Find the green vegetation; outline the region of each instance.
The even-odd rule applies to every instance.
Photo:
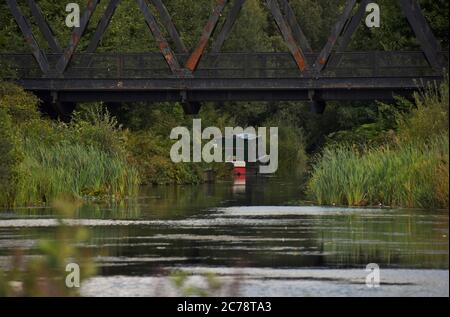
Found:
[[[0,168],[1,185],[0,204],[8,206],[18,206],[48,203],[62,195],[69,195],[75,198],[96,197],[107,197],[111,199],[119,199],[136,193],[139,182],[138,171],[129,162],[121,128],[110,114],[99,105],[94,105],[83,111],[75,113],[70,123],[56,122],[40,117],[37,107],[37,99],[10,83],[0,83],[0,150],[2,158]]]
[[[14,200],[14,196],[18,185],[19,166],[22,159],[22,154],[18,148],[17,144],[19,141],[12,127],[12,121],[5,109],[0,108],[0,158],[1,156],[0,165],[0,202],[10,203]]]
[[[116,154],[109,154],[95,147],[78,144],[62,144],[46,147],[42,147],[34,141],[26,143],[24,150],[26,157],[21,167],[23,178],[20,183],[20,190],[17,194],[16,204],[47,202],[63,194],[70,194],[77,198],[107,195],[112,198],[120,198],[124,195],[133,195],[136,191],[139,180],[137,172],[122,158]]]
[[[383,145],[362,147],[354,143],[342,142],[329,145],[315,164],[309,184],[309,190],[314,199],[321,204],[342,204],[355,206],[380,204],[394,206],[429,208],[448,208],[448,196],[449,192],[448,183],[449,159],[448,112],[449,103],[447,82],[438,87],[432,86],[415,96],[415,104],[400,99],[399,102],[410,107],[411,111],[404,113],[400,112],[395,116],[396,131],[391,131],[391,140]],[[379,134],[373,137],[380,140]],[[387,132],[380,131],[380,135]]]
[[[189,164],[185,163],[177,164],[171,161],[169,153],[173,142],[169,137],[172,128],[180,125],[188,127],[192,127],[192,118],[185,116],[181,106],[165,103],[155,107],[149,107],[148,104],[141,103],[132,105],[124,104],[114,111],[119,120],[129,129],[125,136],[127,149],[130,154],[130,159],[137,168],[139,172],[143,184],[197,184],[203,182],[203,164]]]
[[[216,274],[210,272],[208,273],[201,274],[201,277],[206,281],[206,287],[200,287],[189,283],[189,279],[190,275],[189,272],[183,271],[175,271],[170,274],[169,277],[173,285],[178,292],[182,294],[179,295],[186,297],[212,297],[217,295],[224,291],[224,287],[219,280]]]
[[[421,175],[448,174],[448,163],[439,161],[446,149],[438,148],[449,131],[443,128],[448,122],[448,90],[446,100],[440,87],[434,87],[418,96],[413,104],[400,98],[395,105],[368,103],[329,103],[323,115],[309,113],[309,104],[298,102],[242,102],[204,103],[199,115],[204,125],[221,127],[230,126],[279,126],[279,176],[302,178],[309,167],[310,158],[322,153],[314,163],[308,188],[311,196],[322,203],[349,204],[386,204],[412,206],[445,206],[446,182],[443,177],[432,177],[437,184],[420,185],[406,176],[387,174],[379,158],[386,164],[408,164]],[[174,126],[191,126],[192,118],[184,115],[180,104],[162,103],[132,103],[97,105],[79,105],[70,123],[55,122],[42,117],[37,110],[38,100],[11,83],[1,82],[0,87],[0,181],[0,205],[25,205],[49,202],[62,193],[79,198],[112,198],[116,200],[134,194],[139,184],[196,184],[204,181],[204,171],[212,168],[222,179],[230,176],[229,170],[222,164],[173,164],[168,153],[173,142],[167,137]],[[225,41],[223,50],[227,52],[257,51],[262,52],[288,51],[269,11],[260,0],[247,0],[229,38]],[[134,0],[122,0],[98,48],[98,52],[158,52],[159,48]],[[414,50],[420,47],[396,1],[381,0],[382,28],[372,29],[359,27],[348,49],[375,50]],[[322,48],[345,3],[341,0],[290,0],[301,26],[315,52]],[[190,50],[194,47],[215,4],[214,0],[164,0],[183,41]],[[5,3],[0,3],[0,52],[29,52],[29,48]],[[443,48],[448,48],[448,1],[419,0],[424,13]],[[62,46],[69,42],[71,30],[64,26],[65,4],[47,0],[40,0],[39,4]],[[101,2],[77,48],[80,52],[85,49],[107,5]],[[19,1],[22,10],[28,17],[37,40],[43,49],[49,49],[25,1]],[[399,191],[386,196],[387,189],[372,189],[383,174],[388,185]],[[7,65],[0,65],[0,77],[15,79],[15,70]],[[338,177],[326,172],[334,165],[342,174]],[[430,188],[437,188],[428,200],[423,197]],[[174,47],[167,30],[162,29],[170,45]],[[368,183],[354,188],[358,179]],[[341,159],[346,158],[356,164],[356,168]],[[366,167],[375,160],[380,167]],[[423,162],[430,153],[434,153],[433,159]],[[231,6],[227,6],[222,16],[227,16]],[[78,2],[83,9],[88,0]],[[447,99],[447,109],[440,107]],[[408,161],[407,154],[416,155]],[[407,165],[402,165],[402,170],[408,171]]]
[[[319,204],[345,204],[353,206],[361,206],[381,204],[391,206],[418,207],[425,208],[439,207],[443,208],[448,206],[448,199],[443,199],[448,191],[443,182],[449,177],[444,171],[448,168],[448,136],[439,136],[428,144],[414,143],[401,144],[393,147],[375,148],[367,150],[362,153],[350,146],[340,146],[327,148],[318,164],[314,168],[313,175],[308,186]]]
[[[42,114],[39,107],[44,105],[33,95],[14,84],[1,79],[15,80],[19,70],[0,61],[0,211],[2,207],[52,205],[60,218],[80,217],[104,219],[106,211],[116,219],[139,218],[139,207],[127,198],[135,196],[140,184],[197,184],[203,182],[205,169],[213,169],[220,179],[230,177],[230,170],[223,164],[173,164],[168,154],[173,143],[168,136],[174,126],[191,126],[193,117],[185,116],[180,103],[79,104],[69,122],[51,120]],[[369,103],[329,103],[323,116],[311,113],[306,102],[239,102],[203,103],[199,116],[204,126],[279,127],[279,176],[298,178],[298,197],[303,198],[304,176],[308,176],[306,190],[311,199],[320,204],[358,206],[377,205],[428,208],[449,208],[449,134],[448,127],[449,103],[448,82],[440,86],[432,86],[416,95],[413,102],[399,97],[395,104]],[[31,258],[16,249],[11,262],[0,273],[0,296],[78,296],[76,289],[65,288],[66,264],[73,261],[83,267],[81,279],[86,279],[95,274],[95,266],[88,247],[76,248],[89,239],[89,231],[65,224],[61,219],[55,231],[48,229],[49,238],[40,240],[32,252],[37,256]],[[287,52],[287,48],[273,19],[261,0],[247,0],[237,22],[223,48],[223,52]],[[159,48],[134,0],[122,0],[98,48],[99,52],[120,53],[158,52]],[[395,0],[379,0],[383,23],[378,29],[359,28],[348,48],[356,50],[414,50],[420,47]],[[322,49],[345,1],[341,0],[289,0],[314,51]],[[179,185],[168,192],[149,186],[148,196],[163,197],[152,200],[152,217],[159,219],[178,217],[179,210],[193,208],[192,216],[200,209],[219,204],[218,196],[208,195],[200,187],[187,190]],[[359,241],[396,241],[405,245],[415,245],[419,238],[413,235],[416,217],[401,221],[394,217],[384,223],[364,221],[356,215],[349,215],[347,220],[352,230],[352,239]],[[212,0],[164,0],[184,43],[192,51],[216,2]],[[0,52],[31,52],[9,10],[6,1],[0,2]],[[188,272],[176,271],[169,275],[174,287],[184,296],[222,295],[225,288],[214,274],[203,274],[204,287],[194,286]],[[419,0],[443,49],[448,49],[448,17],[449,1]],[[73,31],[63,25],[66,2],[47,0],[38,0],[39,4],[62,47],[66,47]],[[360,258],[364,253],[388,259],[396,255],[390,246],[380,253],[380,244],[347,244],[344,251],[339,243],[324,243],[324,251]],[[84,52],[108,3],[102,0],[76,50]],[[18,0],[21,9],[27,16],[40,47],[49,52],[48,46],[24,0]],[[342,239],[342,232],[335,230],[322,230],[320,239],[331,241]],[[402,261],[413,264],[432,261],[414,253],[412,248]],[[116,207],[103,208],[98,204],[85,210],[77,204],[84,200],[98,200]],[[263,202],[275,192],[269,188],[251,193]],[[441,233],[431,226],[419,234],[429,240],[429,232]],[[79,0],[82,11],[88,0]],[[226,16],[232,6],[227,6],[222,15]],[[166,29],[164,35],[174,47]],[[366,232],[380,234],[369,238]],[[402,233],[392,236],[385,232]]]
[[[90,249],[76,247],[76,245],[88,241],[90,235],[86,228],[65,225],[61,220],[58,220],[58,225],[52,239],[42,239],[38,241],[36,250],[40,256],[30,259],[25,257],[23,252],[20,249],[16,250],[8,266],[7,273],[0,269],[0,297],[10,296],[17,297],[45,297],[79,296],[79,288],[75,287],[71,288],[66,286],[66,279],[73,282],[70,275],[71,271],[66,271],[68,263],[74,263],[83,268],[79,272],[79,277],[80,283],[84,280],[92,276],[97,272]],[[67,201],[55,201],[53,205],[59,217],[71,217],[80,206],[76,202],[72,202]]]
[[[142,179],[142,184],[153,184],[157,185],[168,184],[197,184],[203,182],[203,171],[202,164],[175,163],[171,161],[169,155],[172,144],[168,138],[164,138],[160,135],[156,135],[148,131],[140,131],[142,132],[130,133],[127,144],[132,156],[133,163],[137,166]]]
[[[262,0],[248,0],[231,34],[224,47],[225,51],[281,51],[286,49],[278,30]],[[129,52],[158,51],[157,45],[146,25],[145,20],[134,0],[124,0],[116,11],[110,27],[102,40],[100,51],[109,52]],[[390,0],[379,0],[383,22],[380,29],[372,30],[360,27],[351,45],[355,48],[377,49],[381,50],[418,48],[417,43],[397,2]],[[339,11],[346,5],[344,0],[291,0],[290,2],[298,18],[300,24],[315,50],[321,50],[328,37],[329,33],[339,16]],[[215,4],[215,0],[165,0],[164,2],[171,14],[183,40],[188,48],[195,46],[203,28]],[[0,51],[18,51],[29,52],[29,49],[8,9],[5,1],[0,6]],[[448,47],[448,1],[419,0],[427,18],[443,47]],[[39,4],[61,45],[68,43],[72,31],[64,25],[66,3],[49,0],[40,0]],[[81,39],[80,50],[85,49],[108,3],[103,1],[98,7],[88,28],[86,36]],[[48,45],[39,31],[33,18],[30,18],[32,28],[41,47],[48,49]],[[25,1],[18,1],[24,13],[31,17],[30,11]],[[87,0],[78,0],[81,10],[86,6]],[[226,7],[224,17],[228,12],[231,6]],[[167,40],[170,38],[164,29]]]

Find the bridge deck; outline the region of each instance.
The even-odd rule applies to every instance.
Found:
[[[26,89],[39,93],[57,93],[59,100],[72,102],[101,100],[106,101],[183,101],[262,100],[311,100],[311,91],[322,100],[351,100],[392,99],[394,94],[405,95],[431,81],[443,80],[443,72],[433,69],[429,64],[423,52],[347,52],[333,54],[325,69],[319,74],[313,71],[314,67],[304,72],[300,71],[290,53],[233,53],[205,54],[192,76],[175,76],[160,53],[118,54],[107,53],[75,54],[69,66],[62,76],[53,71],[44,76],[35,60],[31,54],[0,54],[0,65],[7,65],[12,78],[16,78]],[[305,54],[308,64],[313,66],[318,54]],[[48,54],[49,63],[54,65],[61,55],[57,54]],[[189,56],[181,54],[176,56],[183,64]],[[440,57],[448,62],[448,53],[443,52]]]

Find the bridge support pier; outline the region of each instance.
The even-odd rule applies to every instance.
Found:
[[[318,92],[314,90],[310,90],[308,93],[309,100],[310,104],[310,110],[312,113],[319,114],[323,114],[326,108],[326,102],[321,98],[319,93]]]
[[[186,115],[198,115],[201,107],[201,103],[199,102],[186,101],[182,102],[183,109]]]
[[[181,101],[183,109],[186,115],[198,115],[201,107],[201,103],[196,101],[189,101],[187,91],[181,91],[181,93],[180,93],[182,101]]]
[[[310,101],[310,109],[312,113],[319,114],[323,114],[326,108],[326,102],[322,100],[312,100],[314,101]]]
[[[60,100],[59,101],[58,95],[56,92],[52,92],[51,95],[50,105],[56,115],[57,118],[65,122],[66,122],[70,121],[71,115],[75,109],[76,107],[76,103],[74,102],[64,102]]]
[[[57,101],[54,103],[52,103],[53,108],[56,112],[59,119],[64,122],[69,122],[71,118],[71,116],[76,107],[76,103],[72,102],[65,102]]]
[[[49,116],[50,118],[55,120],[58,119],[66,122],[70,121],[71,115],[74,110],[75,110],[76,106],[76,102],[64,102],[60,100],[58,94],[55,92],[35,92],[35,94],[41,101],[39,108],[44,114]]]

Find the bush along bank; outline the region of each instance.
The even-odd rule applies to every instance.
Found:
[[[329,205],[334,204],[356,206],[379,205],[428,208],[443,208],[448,207],[448,135],[441,135],[426,143],[411,143],[369,149],[362,153],[350,146],[340,146],[326,149],[318,163],[314,167],[312,177],[309,182],[309,191],[318,203]]]
[[[41,117],[37,107],[39,100],[11,83],[1,82],[0,87],[0,164],[0,206],[16,206],[33,205],[51,202],[62,195],[80,199],[95,197],[99,198],[118,199],[133,195],[137,192],[140,179],[136,168],[129,163],[122,130],[113,117],[99,105],[91,107],[83,112],[76,113],[69,124],[53,121]]]
[[[39,100],[33,95],[25,92],[21,87],[8,82],[0,82],[0,206],[21,206],[47,204],[60,197],[90,200],[120,200],[127,197],[136,196],[140,185],[197,184],[204,182],[205,169],[215,169],[218,178],[226,178],[232,174],[224,164],[209,164],[199,163],[193,164],[172,162],[169,154],[173,141],[168,138],[169,127],[183,121],[184,115],[181,110],[177,115],[163,113],[157,108],[150,114],[160,120],[150,117],[146,121],[161,123],[150,128],[133,130],[124,129],[117,119],[101,104],[80,105],[69,123],[59,122],[42,117],[38,109]]]
[[[397,206],[415,208],[448,208],[449,185],[448,181],[449,175],[448,94],[448,81],[439,86],[433,85],[415,95],[414,103],[399,99],[399,103],[407,104],[409,111],[397,113],[395,117],[394,131],[379,131],[390,135],[385,144],[367,147],[343,142],[326,147],[314,165],[311,177],[308,184],[308,190],[311,197],[319,203],[329,205],[333,204],[355,206],[380,205]]]

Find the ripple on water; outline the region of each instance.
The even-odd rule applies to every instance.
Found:
[[[306,215],[316,216],[321,215],[359,214],[363,213],[366,214],[375,213],[379,215],[381,213],[386,212],[386,209],[378,208],[379,209],[363,208],[348,208],[330,207],[308,206],[246,206],[244,207],[235,207],[219,208],[215,209],[217,213],[221,213],[225,215],[242,217],[245,216],[288,216],[293,215],[297,216]]]
[[[448,241],[442,237],[448,235],[448,214],[436,212],[379,209],[323,207],[284,207],[258,206],[217,208],[187,216],[183,219],[155,220],[90,219],[84,218],[63,220],[64,225],[92,227],[94,239],[80,246],[108,251],[95,258],[97,263],[113,276],[95,277],[83,285],[83,296],[158,296],[177,295],[178,290],[174,289],[168,276],[153,275],[156,269],[187,270],[193,283],[204,283],[202,273],[214,272],[224,285],[233,285],[239,276],[240,295],[247,296],[448,296],[448,270],[407,270],[394,268],[448,268]],[[7,218],[0,218],[0,250],[9,250],[17,247],[34,248],[32,241],[59,224],[58,220],[46,216],[16,219],[9,214]],[[351,270],[339,270],[343,267],[363,268],[369,260],[381,265],[382,287],[370,291],[364,283],[367,272],[363,269]],[[246,265],[250,267],[234,269],[235,265]],[[8,258],[0,258],[0,265],[7,262]],[[113,213],[104,213],[104,217],[113,217]]]
[[[181,220],[126,220],[104,219],[65,219],[61,221],[66,225],[73,226],[175,226],[179,227],[206,226],[243,225],[283,225],[304,224],[309,221],[305,218],[302,221],[294,222],[298,219],[283,219],[284,216],[311,216],[332,215],[361,214],[368,215],[375,213],[377,217],[387,216],[385,210],[381,209],[346,208],[324,207],[296,207],[261,206],[257,207],[233,207],[213,209],[213,213]],[[0,220],[0,227],[16,228],[27,227],[53,227],[58,225],[59,221],[55,219],[32,218],[34,219],[6,219]]]
[[[449,297],[449,272],[442,270],[397,270],[389,269],[381,271],[381,285],[377,288],[369,288],[364,284],[367,274],[366,270],[335,270],[299,269],[243,268],[224,268],[193,267],[182,269],[191,275],[185,285],[207,288],[207,284],[204,273],[214,273],[222,286],[215,296],[273,297],[284,296],[327,296],[336,297],[359,296],[375,297],[380,296],[409,296],[413,297],[426,296],[432,296]],[[97,277],[87,281],[82,286],[81,293],[85,296],[184,296],[182,292],[175,287],[168,276],[146,277],[113,276],[115,277]]]

